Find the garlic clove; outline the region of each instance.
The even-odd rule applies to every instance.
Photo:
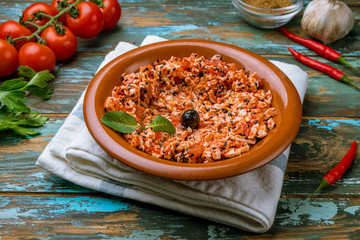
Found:
[[[302,29],[308,33],[311,36],[321,41],[325,44],[329,44],[346,36],[350,32],[354,25],[354,17],[352,12],[350,8],[344,3],[340,1],[334,0],[314,0],[308,4],[304,12],[301,22]]]

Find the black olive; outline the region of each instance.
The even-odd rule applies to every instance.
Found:
[[[200,117],[197,111],[192,109],[188,109],[190,110],[186,110],[181,116],[181,122],[184,127],[197,128],[200,121]]]

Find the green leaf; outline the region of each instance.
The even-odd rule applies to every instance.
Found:
[[[18,79],[13,79],[4,81],[3,83],[0,87],[0,91],[10,91],[19,90],[23,88],[23,87],[27,85],[27,82],[22,80],[24,79],[22,78],[16,78]]]
[[[32,112],[26,117],[24,119],[21,123],[21,125],[33,127],[39,127],[43,125],[48,119],[48,118],[36,112]]]
[[[40,88],[44,88],[47,87],[48,83],[46,83],[54,78],[54,76],[47,70],[43,70],[45,71],[41,71],[37,73],[36,74],[36,75],[31,78],[27,85],[28,86],[36,86]]]
[[[0,132],[3,131],[12,131],[22,136],[33,136],[39,134],[39,133],[33,130],[27,128],[30,127],[39,127],[43,125],[48,119],[40,114],[32,112],[28,115],[21,114],[17,113],[12,113],[8,114],[0,113]]]
[[[170,134],[174,134],[176,131],[176,129],[170,121],[166,118],[160,115],[157,115],[154,120],[151,121],[149,125],[145,126],[145,128],[149,128],[151,127],[154,132],[166,132]]]
[[[1,108],[4,104],[7,107],[8,111],[20,112],[24,112],[26,113],[30,112],[30,108],[23,103],[26,101],[25,93],[22,91],[1,91],[0,89],[0,106]]]
[[[26,66],[20,66],[20,70],[19,75],[25,77],[29,78],[31,80],[21,89],[24,91],[26,90],[46,100],[50,98],[52,93],[54,92],[54,88],[52,87],[48,87],[48,81],[52,80],[55,77],[47,70],[41,71],[37,73],[30,68]]]
[[[31,79],[36,75],[36,72],[34,70],[27,66],[21,65],[20,67],[19,65],[19,70],[18,75],[26,78]]]
[[[53,93],[55,88],[53,87],[39,88],[35,86],[30,86],[26,88],[28,89],[27,90],[32,93],[39,97],[40,97],[45,100],[47,100],[51,98],[52,93]]]
[[[40,133],[37,131],[35,131],[31,129],[23,127],[18,126],[14,126],[11,130],[20,135],[25,137],[38,135]]]
[[[119,132],[124,133],[131,133],[135,131],[139,126],[136,121],[136,118],[127,113],[119,111],[111,111],[113,112],[108,112],[103,115],[101,119],[101,122],[107,126]]]
[[[27,66],[20,66],[18,75],[22,78],[7,80],[2,83],[0,87],[0,131],[11,131],[23,136],[31,136],[36,135],[39,133],[27,128],[32,127],[38,127],[43,125],[47,120],[47,118],[38,113],[31,112],[30,108],[25,103],[27,99],[25,92],[26,91],[30,92],[44,99],[49,99],[54,91],[54,87],[48,87],[48,82],[55,77],[47,70],[36,73],[34,70]],[[30,80],[28,81],[24,81],[24,77]],[[30,113],[27,115],[22,113]]]

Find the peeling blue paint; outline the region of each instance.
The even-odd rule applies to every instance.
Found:
[[[335,203],[331,202],[323,202],[311,199],[301,200],[303,199],[280,199],[280,203],[282,208],[290,212],[279,213],[276,218],[281,220],[280,225],[283,226],[291,225],[298,226],[305,224],[323,224],[330,225],[334,224],[333,218],[337,215],[338,209]]]
[[[4,207],[8,205],[11,201],[12,200],[8,197],[1,197],[0,200],[0,207]]]
[[[67,197],[50,197],[46,199],[41,198],[27,197],[23,197],[20,201],[19,199],[19,204],[22,204],[22,207],[7,207],[9,199],[6,201],[4,201],[5,206],[0,209],[0,215],[2,220],[11,219],[15,220],[35,218],[38,219],[43,219],[52,218],[56,215],[61,214],[66,214],[72,212],[83,212],[87,213],[94,214],[98,212],[108,212],[123,211],[129,209],[129,205],[126,203],[124,203],[119,200],[107,198],[95,198],[89,197],[83,196],[85,197]]]
[[[113,199],[101,198],[102,199],[96,198],[87,197],[75,198],[66,198],[56,197],[51,200],[51,204],[57,206],[55,209],[48,211],[51,213],[55,213],[55,214],[71,212],[72,211],[93,213],[100,212],[110,212],[119,211],[127,209],[129,205],[125,203]]]
[[[0,209],[0,212],[1,220],[6,220],[10,219],[17,220],[24,218],[29,218],[34,217],[38,215],[38,210],[36,209],[25,209],[18,207],[14,208],[8,208]]]
[[[336,119],[338,120],[333,120],[340,123],[342,123],[352,125],[358,127],[360,127],[360,120],[350,119]]]
[[[144,34],[148,35],[157,34],[162,34],[160,35],[168,34],[176,32],[180,32],[193,30],[197,30],[200,28],[199,27],[193,24],[187,24],[185,25],[173,25],[161,26],[145,27],[141,30],[140,31]],[[136,32],[139,31],[139,27],[135,26],[134,27],[129,27],[129,31],[132,32]]]
[[[330,131],[331,130],[333,130],[333,126],[329,125],[323,125],[324,123],[319,119],[308,119],[308,125],[313,125],[317,127],[318,128],[326,129]]]
[[[72,225],[75,227],[81,227],[85,225],[86,225],[83,221],[75,220],[71,220],[70,224],[71,222],[71,226]]]
[[[340,127],[341,124],[346,125],[351,125],[355,127],[359,127],[360,126],[360,122],[359,120],[351,119],[311,119],[307,119],[308,125],[312,125],[318,127],[316,128],[323,129],[332,130],[335,128]]]
[[[358,210],[360,210],[360,206],[351,206],[353,207],[348,207],[344,209],[344,211],[349,213],[353,215],[360,215],[360,211]],[[358,212],[357,214],[355,213]]]

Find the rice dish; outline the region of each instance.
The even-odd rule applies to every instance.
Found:
[[[158,60],[151,64],[141,67],[137,72],[121,75],[122,84],[114,87],[111,95],[105,100],[104,107],[106,111],[123,111],[135,117],[137,121],[147,124],[156,116],[160,115],[170,120],[176,128],[176,134],[171,134],[164,132],[154,132],[150,129],[138,130],[132,133],[123,135],[129,144],[155,157],[179,162],[198,163],[207,163],[222,160],[240,155],[246,152],[276,126],[274,119],[277,113],[276,108],[272,107],[272,95],[270,91],[266,91],[262,88],[264,80],[256,73],[250,73],[243,69],[238,69],[234,63],[224,62],[219,54],[208,59],[195,53],[188,57],[179,58],[174,56],[167,60]],[[197,111],[200,117],[200,121],[196,128],[184,127],[181,121],[181,116],[188,108]]]

